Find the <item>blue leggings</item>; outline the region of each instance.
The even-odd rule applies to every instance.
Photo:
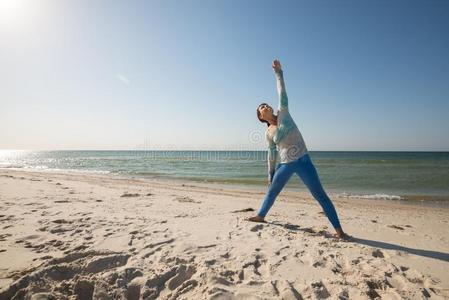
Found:
[[[341,226],[335,209],[333,204],[324,190],[322,186],[316,170],[308,154],[306,154],[294,162],[278,164],[271,184],[266,195],[261,208],[258,214],[261,217],[265,217],[280,192],[293,174],[293,173],[297,173],[309,190],[313,196],[320,204],[329,220],[335,229],[341,228]]]

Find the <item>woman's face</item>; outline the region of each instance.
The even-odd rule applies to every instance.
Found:
[[[273,110],[269,105],[265,104],[264,104],[259,107],[259,110],[260,116],[263,120],[267,120],[271,118],[272,118],[273,114]]]

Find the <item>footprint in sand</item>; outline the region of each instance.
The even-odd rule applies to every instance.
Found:
[[[0,234],[0,241],[6,241],[7,238],[13,235],[8,233],[6,234]]]
[[[325,299],[331,296],[324,284],[320,281],[316,281],[318,282],[312,282],[311,285],[312,289],[314,294],[317,299]]]
[[[51,259],[45,262],[34,271],[32,270],[24,273],[25,275],[20,278],[0,293],[0,299],[66,299],[73,296],[77,299],[89,299],[96,298],[100,299],[102,297],[95,297],[95,290],[100,293],[101,286],[104,281],[104,275],[109,272],[113,274],[116,279],[121,279],[121,272],[117,270],[128,262],[129,255],[114,252],[104,251],[88,251],[86,252],[74,252],[61,258]],[[121,288],[117,286],[115,284],[108,287],[111,288],[108,299],[114,299],[119,298],[121,292]],[[38,298],[45,293],[45,298]],[[142,273],[136,275],[142,275]]]
[[[177,197],[172,200],[175,201],[182,203],[191,203],[200,204],[201,202],[202,201],[197,201],[189,197],[185,196],[179,196],[181,197]]]
[[[270,282],[273,290],[273,294],[279,297],[279,299],[303,299],[303,298],[300,294],[294,287],[291,283],[285,280],[279,281],[280,280],[275,280]]]
[[[71,201],[67,200],[58,200],[54,201],[54,203],[68,203]]]
[[[386,254],[385,256],[384,252],[379,249],[377,249],[372,252],[372,256],[376,258],[385,258]]]
[[[404,230],[404,228],[400,226],[396,225],[387,225],[387,227],[400,230]]]
[[[119,197],[138,197],[141,195],[138,193],[131,193],[125,192]]]
[[[150,249],[149,251],[142,255],[143,260],[144,259],[148,258],[157,252],[158,252],[164,249],[166,245],[171,244],[176,240],[172,238],[169,239],[160,241],[161,242],[151,243],[143,247],[143,249]]]
[[[194,266],[186,265],[181,265],[176,267],[171,268],[164,272],[155,275],[147,280],[144,284],[143,289],[139,293],[142,298],[154,299],[158,298],[162,291],[168,288],[169,291],[172,291],[170,299],[175,299],[179,298],[183,294],[189,291],[194,288],[198,285],[198,281],[190,278],[197,272]]]
[[[231,211],[231,213],[247,212],[251,212],[256,211],[252,208],[247,208],[243,209]]]
[[[258,224],[254,226],[250,229],[250,231],[255,232],[256,232],[264,228],[265,226],[262,224]]]

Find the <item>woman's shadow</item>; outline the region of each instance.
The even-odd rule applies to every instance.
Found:
[[[402,251],[407,253],[440,260],[444,261],[449,262],[449,253],[447,253],[429,250],[418,249],[380,241],[370,240],[351,236],[347,242],[357,243],[377,248],[381,248],[387,250],[395,250]],[[269,222],[266,224],[272,225],[279,226],[291,231],[299,231],[319,236],[319,235],[327,237],[334,237],[325,230],[317,231],[312,228],[304,227],[304,228],[294,224],[288,223],[284,223],[275,221],[273,222]]]

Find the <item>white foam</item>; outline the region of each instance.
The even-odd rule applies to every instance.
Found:
[[[45,171],[54,172],[66,172],[70,173],[89,174],[108,174],[112,172],[110,171],[92,170],[73,169],[63,169],[51,168],[53,169],[47,168],[49,169],[45,169]]]
[[[0,166],[1,169],[21,170],[26,169],[27,171],[46,172],[63,172],[67,173],[88,174],[108,174],[112,173],[111,171],[93,170],[70,169],[68,169],[48,168],[47,166],[16,166],[6,167]]]
[[[359,195],[355,194],[341,193],[342,194],[337,194],[337,197],[344,198],[348,198],[353,199],[351,198],[364,199],[385,200],[403,200],[403,197],[397,195],[379,194],[365,194]]]

